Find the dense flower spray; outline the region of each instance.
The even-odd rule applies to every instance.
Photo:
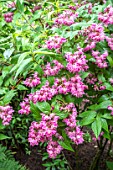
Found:
[[[32,77],[27,78],[23,83],[27,86],[30,87],[34,87],[40,84],[41,82],[40,83],[40,78],[38,76],[37,72],[35,72]]]
[[[2,120],[3,125],[9,125],[11,120],[12,120],[13,112],[14,112],[13,108],[9,105],[5,106],[0,106],[0,117]]]
[[[55,37],[50,37],[49,40],[46,41],[46,45],[49,50],[53,49],[57,49],[61,48],[62,44],[66,42],[66,39],[62,37],[58,36],[53,36]]]
[[[78,14],[76,13],[74,13],[70,10],[65,10],[67,11],[63,11],[63,13],[58,16],[59,17],[55,19],[55,24],[64,25],[70,26],[70,25],[74,24],[74,20],[78,17]]]

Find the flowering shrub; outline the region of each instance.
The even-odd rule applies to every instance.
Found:
[[[46,142],[47,144],[47,151],[50,158],[55,158],[64,149],[74,151],[72,146],[73,144],[78,145],[83,143],[85,139],[84,127],[90,127],[98,141],[100,148],[105,146],[104,140],[111,140],[111,129],[113,118],[113,69],[113,56],[112,33],[113,29],[112,24],[112,17],[113,9],[112,4],[110,1],[102,3],[92,3],[85,1],[79,3],[72,1],[56,1],[53,3],[45,2],[36,4],[30,1],[17,0],[13,2],[8,1],[4,2],[0,2],[0,8],[2,15],[0,22],[1,31],[0,35],[1,39],[0,42],[1,46],[0,65],[0,117],[2,121],[0,127],[4,128],[4,133],[6,136],[9,123],[12,128],[16,126],[17,122],[24,120],[21,126],[26,127],[26,133],[28,133],[28,141],[32,147],[33,146]],[[99,143],[101,137],[104,141]]]

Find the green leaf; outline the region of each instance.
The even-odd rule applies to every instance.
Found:
[[[32,104],[34,103],[30,102],[30,109],[33,115],[33,116],[36,120],[40,120],[41,119],[40,110],[38,109],[37,104]]]
[[[3,54],[5,59],[11,58],[10,57],[14,51],[14,48],[12,48],[10,49],[5,50],[5,52]]]
[[[111,67],[113,67],[113,59],[109,56],[108,55],[107,60],[108,60]]]
[[[19,90],[28,90],[28,88],[26,88],[26,87],[22,85],[18,85],[17,88]]]
[[[112,103],[110,100],[106,100],[108,101],[104,101],[99,104],[95,104],[90,106],[89,108],[88,106],[88,109],[95,110],[103,109],[107,109],[108,106],[113,104]]]
[[[80,117],[84,118],[82,117],[88,117],[86,116],[92,115],[96,116],[96,111],[87,111],[80,113],[79,116]]]
[[[89,106],[88,109],[94,110],[98,110],[99,109],[98,104],[94,104],[94,105]]]
[[[20,65],[16,73],[15,77],[16,79],[18,75],[22,72],[24,72],[25,68],[27,67],[29,63],[32,63],[32,59],[30,58],[23,60],[22,64]]]
[[[107,109],[108,106],[113,104],[112,103],[110,100],[106,100],[108,101],[105,101],[101,103],[98,105],[99,109]]]
[[[0,133],[0,140],[8,139],[11,138],[5,135]]]
[[[65,98],[66,102],[71,103],[71,102],[74,103],[76,98],[71,95],[72,94],[69,94],[65,95]]]
[[[106,162],[108,168],[110,169],[108,170],[113,170],[113,162],[106,161],[108,162]]]
[[[0,77],[0,87],[2,85],[3,81],[3,77],[1,75]]]
[[[96,112],[92,111],[94,112],[90,111],[92,112],[85,111],[87,112],[84,112],[82,116],[84,116],[86,118],[84,118],[80,121],[80,125],[83,126],[84,125],[88,125],[92,123],[93,122],[94,122],[96,114]],[[84,115],[86,114],[86,117]]]
[[[38,51],[34,51],[33,54],[37,54],[48,55],[59,55],[59,54],[51,52],[46,51],[42,51],[36,50]]]
[[[74,152],[74,151],[71,145],[70,144],[70,143],[62,141],[58,141],[58,142],[63,148],[68,150]]]
[[[12,99],[16,94],[15,90],[10,90],[12,91],[7,92],[3,99],[3,101],[5,105],[9,103],[10,103],[10,102]]]
[[[107,119],[112,119],[112,115],[111,117],[110,113],[106,113],[100,117]]]
[[[107,132],[108,131],[104,131],[103,137],[109,139],[110,140],[111,139],[110,136],[109,131]]]
[[[24,0],[16,0],[16,6],[19,11],[24,12]]]
[[[106,85],[106,90],[113,91],[113,86],[108,83],[104,83],[105,87]]]
[[[101,122],[101,118],[97,116],[96,119],[92,124],[92,129],[96,137],[97,139],[100,134],[102,127]]]
[[[39,76],[42,76],[44,74],[43,70],[39,64],[35,69],[35,71],[37,71]]]
[[[106,95],[102,95],[99,99],[98,102],[102,102],[108,100],[109,100],[109,98],[107,94],[104,94]]]
[[[104,74],[98,74],[98,76],[97,76],[99,81],[105,82],[106,80],[104,76],[102,75]]]
[[[82,80],[83,79],[87,77],[89,74],[89,72],[82,72],[81,75]]]
[[[101,121],[102,127],[103,129],[108,132],[108,125],[106,119],[102,119],[101,117]]]
[[[0,130],[4,129],[6,127],[2,124],[2,120],[0,120]]]
[[[111,119],[107,121],[109,123],[107,124],[113,126],[113,116],[112,119]]]
[[[51,105],[50,107],[49,103],[45,102],[38,102],[37,105],[38,109],[42,112],[46,114],[49,114],[51,111]]]
[[[67,113],[62,111],[58,111],[57,113],[56,111],[56,115],[60,117],[59,118],[63,119],[67,117],[68,115],[68,111]]]
[[[55,77],[51,76],[46,79],[49,81],[50,85],[53,85],[54,83]]]

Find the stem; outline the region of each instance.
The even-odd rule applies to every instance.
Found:
[[[36,31],[33,26],[29,23],[29,19],[28,21],[27,19],[23,13],[22,14],[20,10],[18,10],[20,14],[21,14],[28,24],[33,30],[33,31],[37,32]]]
[[[79,165],[78,156],[78,151],[79,153],[78,148],[76,145],[75,157],[76,159],[76,170],[79,170]],[[75,149],[74,148],[74,150],[75,150]]]
[[[90,167],[89,170],[98,170],[98,165],[101,157],[104,151],[106,145],[108,141],[108,139],[106,139],[102,148],[98,150],[98,152],[96,154]]]
[[[68,160],[67,160],[65,155],[63,151],[62,152],[62,153],[64,157],[67,161],[68,165],[70,169],[70,170],[74,170],[73,169],[71,166],[71,165]]]
[[[112,149],[113,139],[111,139],[108,150],[107,155],[111,154],[110,153],[111,147]]]

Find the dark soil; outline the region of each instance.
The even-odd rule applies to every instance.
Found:
[[[91,142],[93,143],[85,143],[81,145],[77,146],[78,147],[74,149],[78,151],[74,153],[69,151],[64,150],[63,152],[69,164],[72,169],[73,170],[88,170],[98,149],[97,150],[97,146],[96,142]],[[26,166],[29,170],[43,170],[47,169],[41,164],[46,163],[42,161],[42,157],[44,150],[42,150],[39,146],[37,147],[32,147],[31,150],[31,154],[29,155],[24,154],[26,153],[20,152],[22,153],[18,152],[17,153],[15,157],[16,159],[17,160],[22,164]],[[99,169],[97,170],[107,170],[106,165],[106,160],[108,160],[113,161],[113,157],[107,156],[107,145],[102,156],[99,165]],[[49,159],[49,163],[51,160],[52,159]],[[63,169],[66,170],[67,168]]]

